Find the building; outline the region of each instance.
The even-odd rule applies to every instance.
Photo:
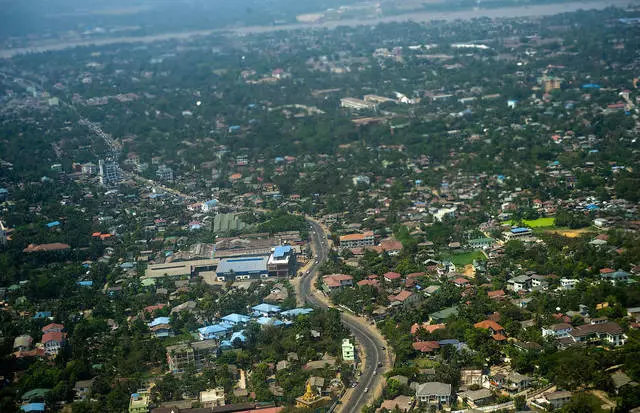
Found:
[[[561,278],[560,281],[560,288],[563,290],[573,290],[578,283],[578,280],[576,279]]]
[[[575,343],[603,342],[615,346],[620,346],[625,344],[627,338],[624,334],[622,328],[617,323],[608,321],[604,322],[599,322],[594,319],[591,323],[575,327],[569,334]]]
[[[7,230],[1,220],[0,222],[0,247],[6,247],[7,243]]]
[[[284,246],[277,246],[269,257],[267,264],[267,269],[270,276],[281,277],[286,277],[295,273],[295,253],[292,247],[288,245]]]
[[[359,248],[369,246],[374,246],[375,240],[374,235],[372,231],[370,231],[360,234],[352,234],[340,236],[339,243],[341,249],[348,248]]]
[[[85,175],[94,175],[99,172],[98,167],[98,166],[93,163],[89,162],[81,165],[81,173]]]
[[[223,387],[219,387],[207,390],[200,392],[199,400],[203,408],[208,408],[221,406],[225,406],[225,395]]]
[[[329,275],[323,276],[323,283],[326,289],[330,290],[329,291],[341,289],[341,288],[353,286],[353,278],[351,275],[341,274],[333,274]]]
[[[468,245],[470,248],[477,249],[486,249],[491,247],[495,242],[492,238],[484,237],[485,238],[480,238],[472,239],[468,241]]]
[[[221,259],[219,264],[216,270],[216,274],[218,281],[234,281],[254,279],[267,278],[270,276],[267,267],[269,257],[243,257],[241,258]]]
[[[355,361],[355,348],[353,344],[351,343],[349,339],[343,339],[342,344],[342,357],[344,361]]]
[[[41,341],[45,351],[45,354],[53,356],[57,355],[60,350],[66,343],[66,338],[67,334],[63,332],[64,326],[60,324],[52,323],[42,328],[43,335]]]
[[[156,171],[156,175],[160,181],[173,182],[174,178],[174,174],[173,169],[165,165],[160,165]]]
[[[522,291],[528,291],[531,287],[531,278],[525,275],[521,275],[511,279],[507,281],[507,289],[515,292]]]
[[[518,228],[513,228],[509,231],[503,233],[505,240],[508,241],[516,239],[525,238],[529,237],[532,235],[532,231],[530,228],[520,227],[516,227]]]
[[[31,336],[27,335],[20,335],[14,339],[13,348],[14,351],[27,351],[31,350],[33,342],[33,338]]]
[[[375,109],[376,105],[375,103],[365,101],[365,100],[355,98],[351,98],[347,97],[347,98],[340,98],[341,103],[341,107],[351,109],[360,110],[364,110],[366,109],[371,110]]]
[[[556,392],[549,393],[544,396],[544,400],[556,410],[561,408],[565,405],[570,401],[572,397],[572,393],[569,391],[554,391]]]
[[[131,413],[149,413],[150,397],[148,390],[139,390],[138,392],[131,394],[128,412]]]
[[[437,406],[450,403],[452,390],[451,384],[436,382],[427,382],[416,385],[416,399],[421,403],[432,404]]]
[[[117,185],[121,177],[119,165],[116,161],[107,159],[108,160],[100,160],[98,165],[99,171],[100,184],[104,186],[113,186]]]
[[[220,259],[201,259],[199,260],[193,260],[173,262],[167,262],[160,264],[154,264],[148,265],[143,278],[160,278],[164,277],[197,276],[199,273],[213,271],[217,270]]]
[[[471,390],[459,393],[457,396],[460,403],[467,403],[470,407],[475,408],[481,406],[486,405],[493,401],[494,395],[489,389],[483,388],[476,390]]]
[[[170,371],[175,373],[182,372],[190,365],[195,366],[196,370],[199,371],[213,365],[213,360],[217,357],[218,349],[218,345],[217,340],[205,340],[197,342],[177,344],[166,348],[166,355]]]
[[[542,328],[542,333],[543,337],[551,336],[555,338],[559,338],[568,337],[573,328],[570,324],[564,323],[557,323],[559,324],[554,324],[550,326]]]
[[[484,320],[484,321],[474,324],[474,328],[480,329],[484,329],[488,330],[494,340],[498,341],[502,341],[506,340],[506,333],[503,327],[494,321],[490,320]]]

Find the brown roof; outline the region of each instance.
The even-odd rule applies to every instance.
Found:
[[[484,321],[474,324],[474,327],[477,328],[486,329],[490,329],[497,332],[498,331],[504,331],[504,328],[497,323],[491,320],[484,320]]]
[[[404,301],[413,295],[413,293],[409,291],[405,290],[402,290],[401,292],[394,296],[389,296],[389,300],[393,302],[394,301],[398,301],[402,302]]]
[[[585,336],[596,333],[605,334],[622,334],[623,332],[622,328],[618,324],[614,322],[606,322],[608,323],[596,324],[588,324],[576,327],[573,330],[570,334],[575,337],[580,337]]]
[[[29,246],[22,251],[28,253],[35,252],[39,252],[58,251],[68,249],[70,248],[70,245],[62,243],[51,243],[47,244],[29,244]]]
[[[374,235],[372,231],[369,231],[362,234],[351,234],[340,236],[340,241],[355,241],[362,240],[366,237],[371,237]]]
[[[411,326],[411,335],[415,335],[420,328],[421,328],[428,332],[428,333],[432,333],[437,330],[446,328],[446,324],[433,324],[433,325],[426,323],[420,324],[416,323]]]
[[[424,353],[432,352],[433,351],[440,348],[439,342],[435,341],[422,341],[420,342],[416,342],[412,344],[412,347],[417,351]]]

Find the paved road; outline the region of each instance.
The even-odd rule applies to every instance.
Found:
[[[366,323],[362,318],[343,313],[342,321],[355,337],[364,352],[362,359],[363,367],[359,383],[348,395],[339,408],[340,412],[351,413],[360,412],[365,405],[374,399],[375,389],[381,385],[384,373],[390,364],[386,352],[382,348],[386,344],[374,328]],[[312,240],[315,244],[316,256],[316,261],[307,274],[303,275],[300,281],[300,294],[304,301],[315,306],[327,308],[327,304],[313,293],[312,285],[316,278],[317,267],[327,259],[329,249],[326,236],[321,226],[315,222],[307,220],[313,229]],[[383,368],[378,368],[378,363],[383,363]]]

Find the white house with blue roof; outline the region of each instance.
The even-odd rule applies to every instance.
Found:
[[[286,323],[276,318],[272,317],[263,317],[265,316],[261,317],[256,320],[259,325],[264,326],[280,326]]]
[[[235,313],[233,313],[220,318],[224,321],[232,324],[233,325],[243,325],[249,322],[250,321],[250,317],[248,316]]]
[[[513,228],[509,231],[504,233],[504,236],[505,240],[509,241],[515,239],[530,237],[532,235],[532,231],[530,228],[524,227],[516,227],[514,228]]]
[[[295,250],[289,245],[275,247],[273,252],[269,257],[267,264],[267,269],[270,276],[283,277],[287,277],[295,273]]]
[[[240,331],[234,332],[229,339],[221,341],[220,345],[221,349],[229,349],[233,348],[233,345],[236,340],[238,340],[243,343],[245,343],[247,339],[244,333],[244,329]]]
[[[202,340],[219,339],[225,336],[230,330],[230,325],[226,324],[219,323],[214,325],[202,327],[203,328],[198,329],[198,335],[201,341]]]
[[[257,315],[261,315],[265,317],[272,316],[280,313],[282,309],[278,306],[265,303],[263,303],[252,307],[253,312]]]
[[[283,311],[279,314],[283,317],[291,319],[301,315],[305,315],[310,313],[314,310],[310,308],[294,308],[294,309]]]

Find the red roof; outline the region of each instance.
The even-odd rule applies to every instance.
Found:
[[[66,333],[60,332],[51,332],[49,333],[45,333],[42,337],[41,343],[45,344],[46,343],[51,341],[55,341],[60,343],[64,342],[66,337]]]
[[[34,252],[41,252],[58,251],[68,249],[71,247],[67,244],[61,243],[50,243],[48,244],[29,244],[27,248],[23,249],[23,252],[29,253]]]
[[[357,282],[358,286],[362,286],[369,285],[377,288],[378,286],[379,288],[379,282],[376,280],[372,280],[366,279],[368,280],[362,280]]]
[[[439,349],[440,347],[439,343],[436,341],[419,341],[421,342],[416,342],[412,344],[412,346],[415,350],[423,353],[427,353],[432,352],[435,350]]]
[[[495,332],[504,331],[504,328],[497,323],[493,321],[489,320],[484,320],[484,321],[474,324],[474,327],[477,328],[485,329],[489,329]]]
[[[418,278],[426,275],[426,273],[424,272],[418,272],[416,273],[411,273],[406,276],[407,280],[408,279]]]
[[[600,269],[600,274],[607,274],[615,272],[616,271],[610,268],[602,268],[604,269]]]
[[[469,281],[468,279],[461,277],[459,277],[453,280],[454,285],[455,284],[460,285],[464,285],[469,283]]]
[[[383,275],[385,279],[390,280],[394,280],[399,279],[401,278],[401,274],[394,272],[388,272]]]
[[[394,301],[404,302],[406,300],[414,294],[411,291],[403,290],[401,292],[394,296],[389,296],[389,300],[393,302]]]
[[[489,291],[488,293],[488,297],[493,299],[494,298],[506,297],[505,296],[505,292],[502,290],[499,290],[495,291]]]
[[[44,333],[50,332],[61,331],[64,329],[64,325],[55,323],[50,323],[42,328],[41,331]]]
[[[432,333],[437,330],[446,328],[446,324],[433,324],[433,325],[426,323],[424,323],[420,324],[416,323],[411,326],[411,334],[414,335],[417,333],[420,328],[428,332],[428,333]]]

